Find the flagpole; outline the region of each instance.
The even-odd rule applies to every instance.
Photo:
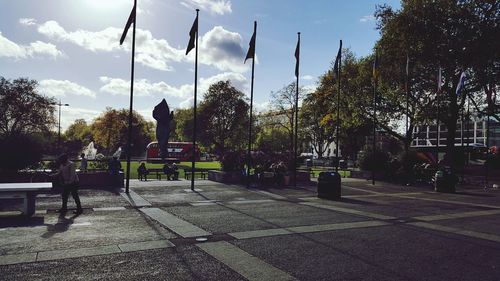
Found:
[[[437,107],[437,115],[436,140],[436,165],[438,169],[439,167],[439,152],[440,132],[440,99],[439,99],[441,88],[441,81],[442,77],[441,68],[439,65],[438,85],[438,90],[436,95]]]
[[[251,187],[250,186],[250,179],[251,157],[252,137],[252,133],[253,111],[253,99],[254,81],[254,77],[255,55],[255,48],[254,50],[252,60],[251,86],[250,101],[249,123],[249,137],[248,141],[247,162],[247,188]],[[257,21],[254,21],[254,34],[253,32],[254,40],[254,49],[256,44],[256,39]]]
[[[193,141],[192,154],[191,177],[191,190],[194,191],[195,166],[196,156],[196,141],[197,119],[197,84],[198,78],[197,80],[198,74],[198,21],[199,9],[196,9],[196,27],[195,50],[195,70],[194,93],[194,104],[193,123],[194,121],[193,130]]]
[[[341,85],[341,62],[342,44],[342,40],[340,40],[339,52],[340,56],[339,55],[338,74],[338,84],[337,105],[337,113],[336,144],[336,172],[338,172],[339,166],[339,138],[340,118],[340,105]]]
[[[298,186],[297,185],[297,163],[298,141],[298,108],[299,86],[299,78],[300,52],[299,52],[299,56],[295,59],[297,59],[296,76],[296,84],[295,105],[295,126],[294,147],[294,187]],[[300,32],[297,32],[298,38],[298,47],[297,45],[298,50],[300,50]]]
[[[408,88],[409,80],[409,56],[407,53],[406,68],[405,82],[406,102],[406,115],[405,138],[406,136],[405,143],[405,148],[406,164],[405,162],[406,170],[406,185],[410,185],[410,176],[409,176],[411,168],[409,166],[409,155],[408,157],[409,149],[409,143],[412,137],[412,135],[410,135],[409,128],[409,86]]]
[[[376,140],[376,122],[377,124],[376,117],[376,92],[377,72],[376,74],[377,68],[376,70],[377,64],[377,54],[375,50],[374,67],[373,65],[374,70],[374,74],[373,80],[374,78],[373,85],[373,136],[372,145],[373,149],[372,162],[372,185],[375,185],[375,160]]]
[[[130,172],[131,150],[132,128],[132,120],[133,100],[134,78],[134,73],[135,51],[135,46],[136,24],[137,19],[136,14],[137,0],[134,0],[134,23],[133,27],[132,46],[131,72],[130,100],[129,112],[128,121],[128,127],[127,150],[127,154],[126,177],[126,192],[128,195],[129,191]]]
[[[405,151],[407,159],[408,160],[409,143],[410,137],[408,130],[409,126],[409,90],[408,86],[409,78],[409,58],[407,54],[406,74],[405,77],[405,82],[406,102],[406,125],[405,130],[406,134]]]

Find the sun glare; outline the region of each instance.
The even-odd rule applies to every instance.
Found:
[[[132,0],[85,0],[86,4],[93,9],[104,10],[108,10],[113,9],[120,8],[124,6],[130,6],[134,5]]]

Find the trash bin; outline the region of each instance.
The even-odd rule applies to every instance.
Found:
[[[438,192],[453,193],[455,192],[455,188],[457,183],[458,183],[458,179],[457,176],[452,173],[450,169],[440,169],[435,173],[434,180],[434,190]]]
[[[306,167],[312,167],[312,160],[310,159],[306,159],[305,161]]]
[[[341,177],[339,173],[331,171],[333,172],[322,172],[319,174],[318,181],[317,189],[319,198],[334,199],[340,199],[341,195]]]

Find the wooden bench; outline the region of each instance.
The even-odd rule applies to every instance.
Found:
[[[32,216],[35,212],[35,202],[37,193],[48,192],[52,190],[52,183],[48,182],[36,182],[34,183],[0,183],[0,199],[22,199],[23,201],[22,213],[27,216]]]
[[[161,168],[150,168],[146,170],[149,172],[147,173],[151,174],[155,174],[157,180],[161,180],[162,174],[164,174],[163,169]],[[147,177],[147,175],[144,176]]]
[[[208,175],[208,171],[206,170],[199,170],[195,169],[194,173],[196,177],[196,174],[200,174],[199,175],[201,179],[206,179]],[[191,169],[185,169],[185,179],[188,180],[190,179],[192,173]]]

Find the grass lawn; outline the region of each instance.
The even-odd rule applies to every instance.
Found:
[[[216,161],[211,162],[195,162],[195,168],[206,169],[213,169],[215,170],[220,169],[220,162]],[[137,173],[137,169],[141,163],[137,161],[130,161],[130,179],[137,179],[138,177]],[[191,162],[181,162],[177,165],[180,166],[179,171],[179,178],[184,178],[184,171],[183,167],[191,167]],[[150,163],[146,163],[146,166],[148,169],[153,168],[163,168],[163,164],[160,163],[156,164]],[[126,165],[127,165],[126,161],[121,161],[121,165],[124,172],[126,173]],[[154,178],[150,176],[147,178]]]

